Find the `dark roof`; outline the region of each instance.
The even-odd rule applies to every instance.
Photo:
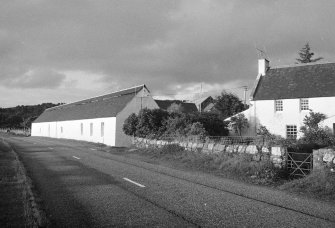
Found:
[[[168,110],[169,106],[170,108],[172,104],[176,104],[181,106],[182,112],[185,113],[197,112],[198,110],[195,104],[193,103],[189,103],[178,100],[155,100],[155,101],[159,107],[159,108],[164,110]]]
[[[254,90],[253,96],[253,100],[267,100],[284,99],[301,98],[324,97],[330,97],[335,96],[335,63],[327,63],[319,64],[313,63],[315,64],[307,64],[288,67],[270,69],[267,71],[265,76],[260,76],[259,80]]]
[[[34,123],[45,122],[49,122],[71,120],[88,119],[108,117],[114,117],[132,100],[136,93],[142,90],[145,85],[139,86],[120,91],[96,97],[91,98],[68,104],[62,105],[47,109],[34,121]]]

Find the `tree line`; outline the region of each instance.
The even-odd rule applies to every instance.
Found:
[[[33,105],[20,105],[15,107],[7,108],[0,108],[0,128],[31,128],[31,124],[38,116],[42,114],[45,109],[60,105],[63,103],[54,104],[52,103],[41,103],[43,104]]]

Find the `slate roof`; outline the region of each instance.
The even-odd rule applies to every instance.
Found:
[[[75,102],[68,104],[58,106],[47,109],[33,122],[35,123],[46,122],[63,121],[70,120],[91,119],[96,118],[111,117],[115,117],[133,98],[144,86],[146,89],[145,85],[139,86],[123,90],[100,96],[87,99]]]
[[[189,103],[178,100],[155,100],[160,109],[167,110],[173,104],[180,104],[182,109],[182,112],[187,113],[197,112],[198,110],[195,104],[193,103]]]
[[[200,105],[201,103],[201,108],[202,110],[200,111],[204,111],[206,112],[211,110],[214,106],[214,98],[213,100],[212,96],[206,96],[208,97],[203,97],[195,100],[191,103],[195,103],[199,111],[200,109]]]
[[[269,69],[265,76],[261,76],[254,90],[253,96],[253,100],[265,100],[286,99],[301,98],[324,97],[331,97],[335,96],[335,63],[315,63],[311,64],[305,64],[286,67]]]

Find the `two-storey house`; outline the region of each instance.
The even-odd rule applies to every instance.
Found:
[[[250,127],[242,133],[245,135],[255,135],[258,128],[262,125],[266,127],[270,132],[288,138],[296,138],[300,136],[300,127],[303,126],[303,119],[309,114],[310,110],[324,114],[328,117],[322,124],[334,130],[335,124],[335,63],[317,63],[303,64],[281,67],[270,67],[267,59],[259,59],[258,64],[259,72],[252,92],[250,98],[250,108],[242,113],[248,118]]]

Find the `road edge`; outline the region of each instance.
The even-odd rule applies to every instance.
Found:
[[[9,147],[10,151],[14,156],[16,161],[17,161],[17,170],[18,180],[19,178],[22,182],[23,188],[22,196],[23,194],[23,199],[24,211],[26,219],[28,224],[26,225],[33,227],[48,227],[49,223],[46,214],[41,208],[41,206],[37,203],[36,196],[33,192],[33,184],[31,179],[30,178],[27,174],[25,167],[17,153],[10,143],[3,139],[3,143],[7,145]]]

